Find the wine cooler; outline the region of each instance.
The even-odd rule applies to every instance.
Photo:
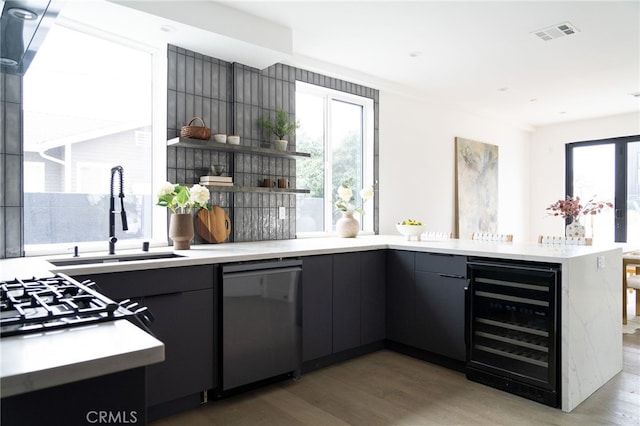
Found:
[[[466,329],[467,347],[467,357],[466,374],[469,379],[555,407],[559,407],[559,354],[560,347],[559,324],[560,265],[535,262],[501,261],[481,258],[469,258],[468,265],[469,284],[466,295],[467,309]]]

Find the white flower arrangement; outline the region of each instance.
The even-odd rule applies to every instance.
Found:
[[[338,210],[343,212],[352,211],[356,211],[363,215],[365,214],[363,208],[355,207],[351,202],[355,200],[353,194],[353,190],[349,187],[350,182],[344,182],[337,188],[337,199],[334,204]],[[374,196],[373,186],[369,186],[360,190],[359,194],[362,199],[362,205]]]
[[[191,213],[192,210],[198,208],[210,209],[209,203],[210,193],[208,189],[198,184],[194,184],[190,189],[182,185],[166,182],[160,189],[158,193],[158,201],[157,205],[169,208],[174,214],[185,213]]]

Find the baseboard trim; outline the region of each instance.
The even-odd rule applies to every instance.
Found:
[[[385,342],[385,348],[411,357],[435,364],[457,371],[464,373],[466,370],[465,362],[457,360],[404,344],[393,341],[387,340]]]
[[[355,348],[350,349],[309,361],[303,362],[302,369],[303,374],[341,362],[374,352],[385,348],[385,343],[383,340],[376,342]]]

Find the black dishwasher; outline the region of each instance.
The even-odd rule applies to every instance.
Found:
[[[301,291],[302,260],[296,259],[241,263],[222,266],[222,379],[221,388],[223,392],[253,383],[283,375],[297,376],[300,370],[301,360]]]

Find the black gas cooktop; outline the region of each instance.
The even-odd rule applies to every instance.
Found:
[[[19,279],[0,282],[0,336],[4,337],[23,334],[43,332],[50,330],[97,323],[125,318],[150,322],[148,311],[133,304],[126,300],[119,304],[98,292],[95,288],[95,283],[89,281],[81,283],[63,274],[45,278]]]

